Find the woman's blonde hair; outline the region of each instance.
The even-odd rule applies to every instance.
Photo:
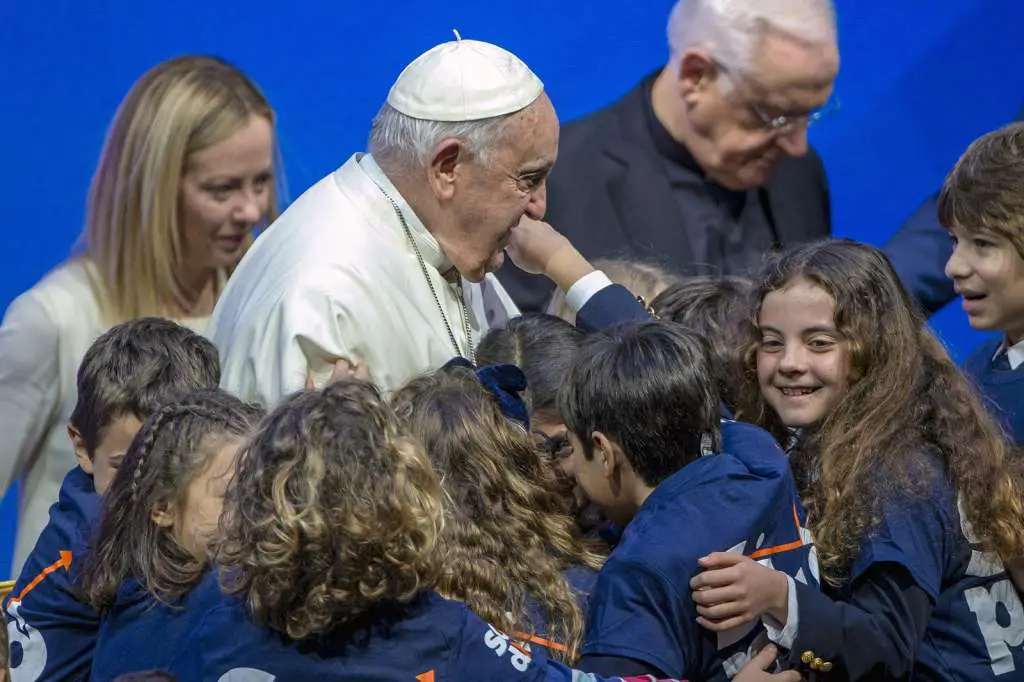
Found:
[[[648,305],[657,296],[670,286],[678,282],[680,277],[659,266],[636,260],[599,258],[592,261],[593,266],[606,274],[611,281],[623,286],[635,296],[641,297]],[[568,307],[564,292],[556,289],[545,311],[575,324],[575,312]]]
[[[105,143],[90,187],[85,225],[80,244],[81,253],[96,267],[91,270],[92,283],[105,318],[112,324],[137,317],[165,315],[170,304],[187,300],[177,276],[186,257],[179,222],[179,191],[181,176],[190,155],[221,142],[243,128],[256,115],[274,124],[275,114],[259,88],[237,68],[217,58],[205,56],[183,56],[162,63],[141,76],[120,105],[105,139]],[[276,218],[278,194],[272,182],[267,222]],[[280,156],[275,150],[274,175],[280,183]]]
[[[533,635],[538,625],[546,626],[555,657],[568,662],[577,659],[584,622],[578,597],[561,572],[575,565],[598,570],[603,560],[585,549],[576,534],[565,497],[558,492],[553,472],[541,459],[528,433],[503,415],[496,400],[483,388],[471,368],[450,367],[412,381],[394,395],[394,408],[407,422],[412,433],[422,441],[443,483],[445,519],[442,541],[446,554],[445,569],[437,589],[447,597],[464,602],[480,617],[507,632]],[[533,598],[550,622],[532,623],[526,600]]]
[[[421,446],[407,436],[375,387],[358,381],[340,381],[318,392],[295,393],[269,415],[242,453],[225,500],[215,554],[225,592],[240,595],[255,621],[296,639],[324,633],[392,605],[408,603],[435,586],[443,564],[436,548],[442,520],[440,484]]]

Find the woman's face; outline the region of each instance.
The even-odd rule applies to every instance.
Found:
[[[264,116],[252,115],[244,127],[220,142],[189,155],[179,188],[179,215],[188,266],[199,269],[223,269],[235,265],[243,254],[255,227],[265,220],[269,210],[273,184],[273,127]]]

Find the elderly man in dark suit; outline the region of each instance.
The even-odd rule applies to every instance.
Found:
[[[645,78],[618,102],[563,128],[559,160],[550,178],[547,220],[589,258],[623,256],[660,264],[680,273],[743,274],[760,262],[766,253],[781,247],[830,235],[829,191],[821,160],[807,144],[807,126],[830,109],[832,88],[839,66],[834,10],[830,0],[779,0],[767,6],[762,0],[724,3],[720,0],[679,0],[670,16],[668,29],[671,58],[666,67]],[[508,263],[498,275],[522,310],[541,310],[551,291],[551,283],[520,271]]]

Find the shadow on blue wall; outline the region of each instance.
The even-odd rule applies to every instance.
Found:
[[[0,309],[66,256],[80,229],[86,190],[107,126],[121,97],[144,70],[169,56],[191,52],[214,52],[238,64],[260,83],[279,113],[281,142],[293,197],[364,146],[368,125],[394,77],[408,61],[458,28],[464,36],[496,42],[519,54],[542,76],[563,119],[574,118],[614,99],[665,59],[664,24],[673,1],[653,0],[631,4],[601,0],[584,3],[543,0],[526,5],[453,0],[442,4],[395,0],[387,4],[319,1],[285,6],[271,2],[217,3],[183,0],[171,5],[108,0],[105,4],[55,0],[45,3],[3,3],[0,11],[0,144],[5,160],[1,171]],[[837,90],[843,109],[813,129],[812,138],[825,160],[832,183],[836,234],[881,244],[932,190],[972,138],[1011,119],[1024,95],[1016,68],[1024,54],[1016,39],[1024,22],[1024,4],[1013,0],[936,3],[923,0],[838,0],[843,64]],[[935,326],[958,357],[978,342],[954,306],[937,316]],[[0,577],[6,576],[16,512],[12,493],[0,508]]]

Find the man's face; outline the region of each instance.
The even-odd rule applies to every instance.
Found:
[[[441,246],[463,276],[473,282],[480,282],[487,272],[496,271],[502,264],[510,233],[524,215],[539,220],[546,212],[546,181],[557,155],[559,125],[555,111],[546,95],[508,120],[504,139],[498,142],[483,163],[475,160],[466,165],[465,172],[460,179],[461,186],[452,202],[453,230]]]
[[[733,73],[713,61],[708,72],[714,79],[704,87],[698,87],[690,96],[686,105],[690,125],[703,142],[692,150],[709,176],[724,187],[735,190],[744,190],[764,186],[782,156],[802,156],[808,151],[807,130],[809,118],[829,103],[839,66],[839,55],[835,44],[808,44],[778,32],[768,31],[755,48],[752,71],[748,74]],[[780,117],[785,117],[786,124],[779,127]]]

